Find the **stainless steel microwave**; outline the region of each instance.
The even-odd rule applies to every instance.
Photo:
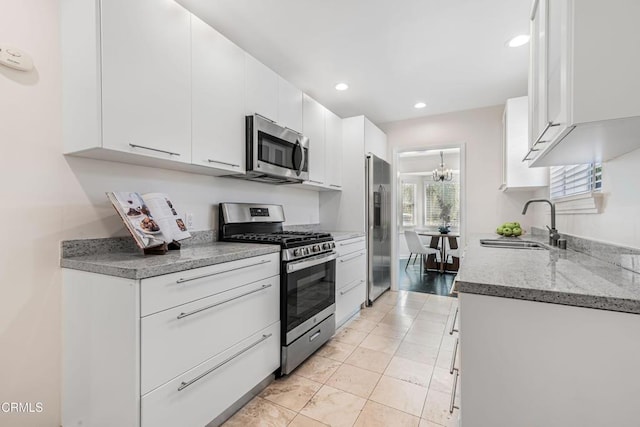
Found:
[[[246,116],[246,174],[244,178],[256,181],[280,184],[289,183],[299,183],[309,179],[308,167],[309,153],[309,139],[295,131],[279,125],[274,122],[259,115]]]

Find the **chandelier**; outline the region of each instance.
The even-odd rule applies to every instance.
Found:
[[[441,162],[439,167],[435,169],[432,173],[432,177],[434,181],[451,181],[453,178],[453,172],[449,169],[445,169],[445,166],[443,158],[443,151],[440,151]]]

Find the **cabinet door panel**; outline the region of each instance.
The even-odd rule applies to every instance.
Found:
[[[192,17],[192,163],[241,173],[245,171],[244,74],[244,53],[241,49],[198,18]]]
[[[125,0],[103,1],[101,7],[102,65],[103,147],[186,162],[190,162],[191,133],[190,13],[174,2],[160,2],[153,0],[140,0],[133,2]],[[131,143],[141,147],[130,147]]]
[[[279,76],[278,81],[278,116],[277,120],[279,124],[302,134],[303,123],[302,114],[302,92],[290,83]]]
[[[248,54],[245,54],[245,91],[246,103],[245,108],[247,116],[256,113],[273,121],[278,121],[278,80],[279,76],[272,70]]]
[[[325,183],[325,108],[312,98],[305,94],[303,98],[303,134],[309,138],[309,180],[319,184]]]

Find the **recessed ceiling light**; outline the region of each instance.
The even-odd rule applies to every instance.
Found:
[[[337,85],[336,83],[335,89],[339,91],[343,91],[348,89],[349,88],[348,84],[344,83],[338,83]]]
[[[508,47],[519,47],[524,45],[529,42],[531,36],[527,35],[519,35],[514,37],[507,42]]]
[[[425,108],[426,107],[426,103],[422,102],[416,102],[418,103],[414,104],[414,108],[419,109]]]

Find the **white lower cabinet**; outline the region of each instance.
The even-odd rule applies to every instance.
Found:
[[[143,394],[153,389],[204,360],[212,354],[217,354],[237,342],[239,337],[249,336],[265,326],[278,322],[279,314],[272,308],[278,305],[280,295],[279,275],[261,281],[240,286],[227,291],[142,318],[141,323],[141,390]],[[202,340],[213,332],[215,339]]]
[[[336,243],[337,251],[339,256],[336,263],[336,327],[339,327],[360,310],[361,304],[365,302],[366,298],[366,269],[367,263],[366,242],[364,237],[360,237],[341,241]]]
[[[155,390],[143,396],[141,404],[142,427],[204,426],[213,419],[212,415],[220,414],[256,385],[258,379],[264,379],[280,367],[280,354],[279,323],[275,323],[240,342],[172,380]]]
[[[539,426],[552,427],[583,426],[636,426],[640,417],[640,387],[637,382],[640,377],[640,315],[603,310],[472,294],[460,292],[459,296],[460,312],[460,377],[464,381],[461,390],[461,425],[465,427],[487,427]]]
[[[121,427],[160,426],[202,427],[222,414],[233,404],[276,371],[280,365],[280,309],[279,253],[264,255],[140,280],[126,279],[64,268],[63,293],[63,382],[62,415],[63,426]]]

